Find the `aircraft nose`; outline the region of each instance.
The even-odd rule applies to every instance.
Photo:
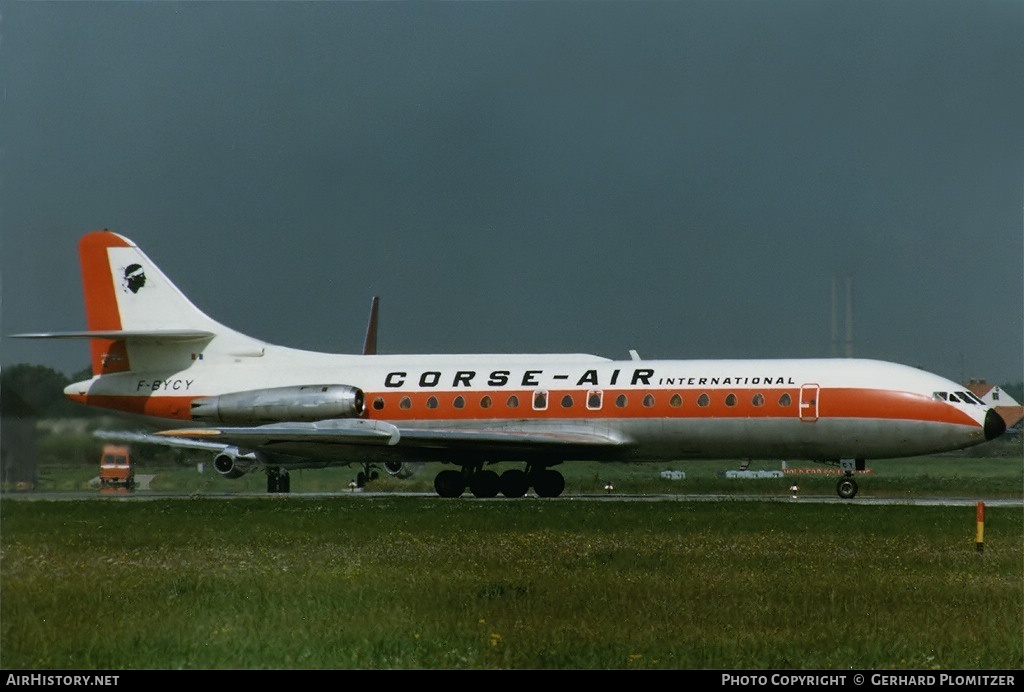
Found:
[[[1003,418],[993,409],[989,409],[986,414],[984,422],[984,430],[986,441],[992,440],[1002,435],[1006,429],[1006,424]]]

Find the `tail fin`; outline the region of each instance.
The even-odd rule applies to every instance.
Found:
[[[136,370],[174,372],[189,367],[195,361],[233,359],[264,356],[267,345],[216,322],[194,306],[146,255],[129,239],[106,230],[86,234],[79,244],[88,331],[36,333],[12,335],[24,338],[86,338],[90,340],[93,376]]]
[[[189,365],[189,361],[203,359],[205,346],[221,336],[230,349],[244,352],[263,351],[261,343],[227,328],[201,312],[131,240],[104,229],[87,234],[78,242],[82,274],[88,332],[78,334],[90,338],[93,374],[98,375],[137,369],[180,369]]]

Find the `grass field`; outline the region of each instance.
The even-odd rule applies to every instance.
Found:
[[[384,495],[205,497],[201,491],[180,499],[60,501],[0,500],[0,662],[3,669],[832,669],[951,669],[1020,670],[1024,665],[1024,514],[1019,506],[988,508],[983,551],[976,550],[975,506],[958,507],[795,502],[787,499],[788,487],[760,488],[780,501],[608,501],[581,499],[458,500]],[[940,493],[969,497],[993,483],[1019,498],[1020,462],[979,462],[973,475],[960,463],[929,465]],[[899,476],[876,472],[861,483],[864,496],[899,485]],[[650,482],[651,470],[618,465],[617,487]],[[687,464],[687,478],[672,487],[736,483],[698,474]],[[602,483],[590,469],[571,476],[570,489]],[[904,493],[925,482],[912,471]],[[326,473],[309,471],[292,483],[302,483]]]
[[[88,493],[86,500],[38,499],[39,493],[6,492],[0,504],[0,667],[7,670],[296,669],[937,669],[1014,670],[1024,669],[1024,461],[1013,447],[1009,455],[932,457],[871,462],[871,473],[858,475],[861,493],[854,501],[823,503],[793,501],[790,486],[797,481],[800,498],[835,497],[835,475],[822,474],[739,480],[720,477],[739,462],[685,462],[669,465],[565,463],[566,496],[559,499],[447,499],[397,495],[399,490],[431,493],[435,464],[405,482],[384,475],[369,486],[383,495],[347,491],[353,468],[295,471],[290,495],[264,495],[261,474],[230,481],[193,462],[141,454],[138,471],[152,490],[138,490],[127,501],[95,491],[96,466],[91,461],[40,465],[38,491]],[[873,505],[870,498],[963,497],[961,506]],[[987,510],[983,550],[977,550],[974,499],[1013,500]],[[710,494],[767,500],[695,501]],[[684,480],[665,480],[660,470],[685,470]],[[779,464],[754,464],[751,469],[779,469]],[[623,494],[650,501],[616,501]]]

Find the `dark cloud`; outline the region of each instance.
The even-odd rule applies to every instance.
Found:
[[[619,358],[635,347],[647,357],[762,357],[830,355],[832,278],[854,278],[855,354],[919,365],[948,376],[1020,381],[1024,365],[1024,7],[1019,2],[787,1],[680,2],[296,3],[6,3],[1,6],[3,105],[2,212],[3,333],[84,327],[75,243],[85,231],[107,226],[132,238],[207,312],[235,328],[278,343],[325,350],[358,351],[372,294],[382,294],[381,352],[586,351]],[[70,372],[86,364],[85,345],[5,341],[2,363],[43,362]]]

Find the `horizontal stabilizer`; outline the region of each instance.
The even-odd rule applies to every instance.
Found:
[[[211,339],[215,335],[211,332],[198,330],[96,330],[92,331],[74,331],[16,334],[11,336],[18,338],[51,339],[65,339],[88,338],[158,342],[193,342]]]

